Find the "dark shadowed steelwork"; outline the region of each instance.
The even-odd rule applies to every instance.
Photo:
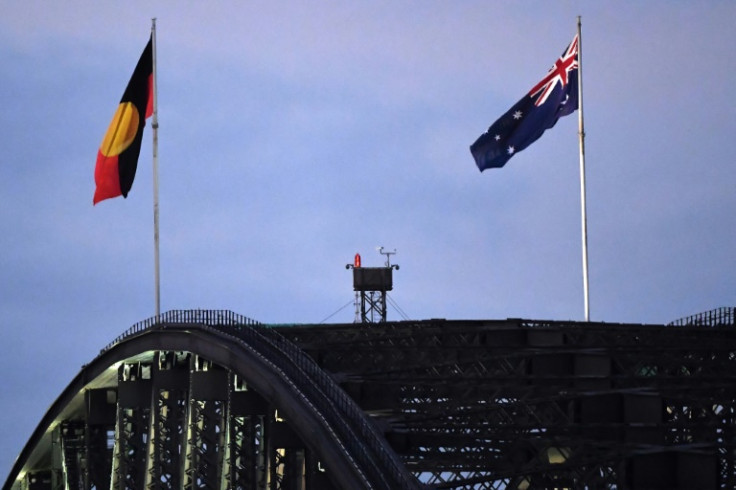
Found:
[[[101,351],[100,355],[84,368],[50,408],[19,457],[6,482],[6,488],[142,489],[147,488],[188,488],[318,489],[341,488],[411,489],[419,486],[363,411],[310,357],[274,330],[229,312],[197,311],[173,311],[138,324]],[[93,422],[101,422],[112,443],[103,451],[109,471],[104,481],[92,481],[101,468],[92,468],[85,441]],[[106,393],[95,397],[99,405],[86,404],[87,393]],[[115,412],[113,425],[100,413]]]
[[[535,488],[579,488],[736,489],[736,331],[732,308],[709,311],[673,326],[515,320],[392,322],[376,326],[346,325],[326,327],[296,326],[279,330],[318,361],[384,430],[387,438],[416,477],[433,488],[478,489]]]
[[[389,322],[370,324],[263,326],[227,311],[176,311],[139,323],[104,349],[71,383],[47,412],[19,457],[6,482],[7,489],[108,488],[319,489],[404,488],[491,489],[575,488],[730,489],[736,487],[736,328],[733,308],[725,308],[682,319],[669,326],[521,320]]]

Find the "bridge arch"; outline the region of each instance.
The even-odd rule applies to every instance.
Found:
[[[84,366],[48,410],[19,456],[8,477],[5,489],[56,488],[60,483],[69,488],[265,488],[344,488],[407,489],[421,486],[407,470],[367,416],[309,356],[273,330],[229,311],[179,310],[138,323],[102,350],[99,356]]]

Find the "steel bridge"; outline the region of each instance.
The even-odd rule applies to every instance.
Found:
[[[736,489],[736,308],[723,308],[664,325],[655,325],[521,320],[436,320],[328,325],[264,325],[228,311],[194,310],[172,311],[134,325],[86,364],[50,407],[18,457],[5,482],[6,490],[67,489],[220,489],[286,490],[373,489],[533,489],[537,488]]]

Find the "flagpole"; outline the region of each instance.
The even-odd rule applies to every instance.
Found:
[[[158,134],[157,91],[156,26],[156,19],[152,17],[152,25],[151,30],[152,42],[153,106],[152,122],[153,144],[153,210],[154,232],[154,257],[155,279],[155,315],[160,316],[160,277],[159,254],[159,196],[158,173]]]
[[[586,186],[585,169],[585,160],[584,137],[585,137],[583,111],[583,92],[582,69],[582,51],[581,28],[581,16],[577,16],[578,47],[578,115],[579,129],[578,133],[579,139],[580,161],[581,208],[582,246],[583,281],[585,322],[589,321],[588,263],[587,236]]]

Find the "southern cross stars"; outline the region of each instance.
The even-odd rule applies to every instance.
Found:
[[[577,35],[543,79],[538,82],[529,92],[498,119],[469,147],[479,171],[503,167],[509,159],[526,148],[535,141],[547,130],[554,126],[558,119],[575,111],[578,103],[577,94],[579,88],[576,77],[579,73],[579,64],[578,59],[579,41]]]

